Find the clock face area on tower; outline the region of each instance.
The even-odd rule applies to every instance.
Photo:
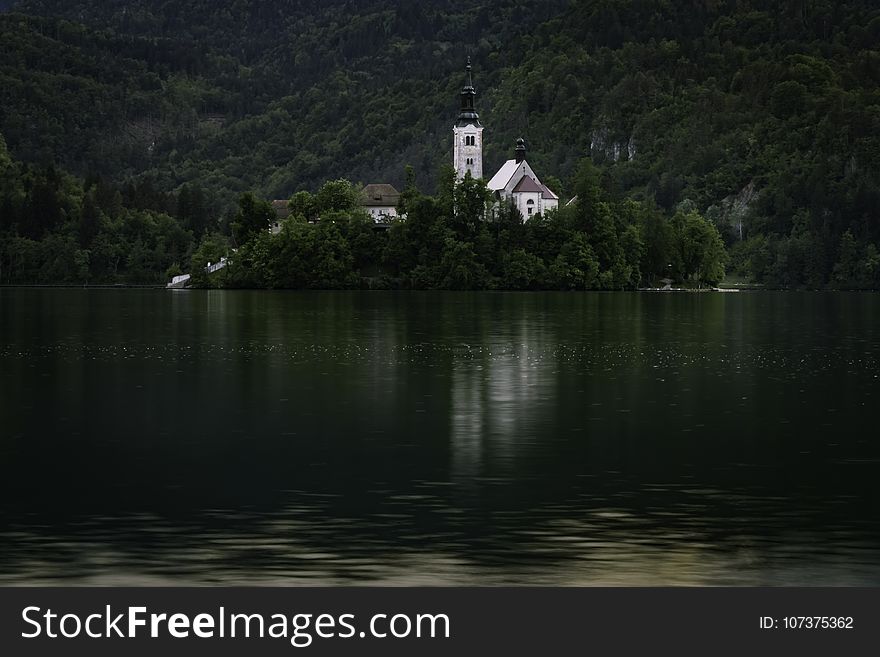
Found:
[[[474,178],[483,178],[482,149],[482,134],[483,130],[475,105],[476,92],[473,83],[470,58],[468,58],[466,69],[466,80],[460,95],[461,100],[460,111],[453,129],[454,133],[453,164],[458,179],[463,179],[468,172]]]
[[[468,171],[475,178],[482,178],[483,174],[482,165],[482,134],[483,128],[471,124],[454,128],[454,165],[458,179],[463,178]]]

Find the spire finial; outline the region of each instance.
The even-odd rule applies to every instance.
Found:
[[[461,100],[461,110],[458,119],[459,125],[465,125],[471,123],[479,126],[479,117],[475,109],[475,100],[476,92],[473,85],[471,57],[468,55],[466,65],[466,80],[460,94]]]

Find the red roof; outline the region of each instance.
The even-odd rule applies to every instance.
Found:
[[[558,200],[558,196],[553,192],[545,185],[541,183],[542,194],[542,198],[545,199]]]
[[[523,192],[527,192],[542,193],[543,191],[542,186],[538,184],[535,180],[528,176],[524,176],[514,188],[512,193]]]

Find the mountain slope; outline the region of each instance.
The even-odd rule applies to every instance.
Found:
[[[682,4],[658,0],[587,0],[528,4],[514,0],[486,5],[472,0],[413,3],[392,0],[235,2],[136,0],[113,2],[43,0],[18,2],[15,9],[47,19],[3,14],[3,109],[0,126],[14,156],[30,161],[52,157],[79,172],[98,171],[119,180],[148,176],[159,189],[174,190],[186,181],[202,184],[218,208],[228,207],[237,193],[250,188],[267,197],[284,197],[332,178],[401,183],[404,164],[414,165],[420,186],[433,190],[439,165],[448,162],[463,56],[473,55],[486,142],[485,169],[491,172],[506,158],[516,137],[525,136],[536,169],[562,179],[565,193],[580,158],[588,154],[602,167],[607,193],[653,201],[669,211],[686,200],[715,220],[733,249],[734,267],[752,278],[789,284],[819,284],[832,279],[842,240],[848,233],[862,249],[880,240],[880,10],[871,1],[786,0],[705,0]]]

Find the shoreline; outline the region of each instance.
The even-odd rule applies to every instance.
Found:
[[[753,286],[705,288],[660,288],[644,287],[620,290],[591,289],[583,290],[531,289],[482,289],[466,290],[415,288],[387,288],[383,289],[363,288],[225,288],[191,287],[170,287],[159,284],[95,284],[83,285],[58,283],[60,284],[0,284],[0,289],[58,289],[81,290],[148,290],[195,291],[310,292],[448,292],[513,293],[528,293],[532,294],[549,293],[631,293],[635,292],[652,293],[675,293],[682,294],[705,293],[786,292],[801,293],[806,292],[829,293],[876,293],[880,290],[870,289],[844,289],[784,288]]]

